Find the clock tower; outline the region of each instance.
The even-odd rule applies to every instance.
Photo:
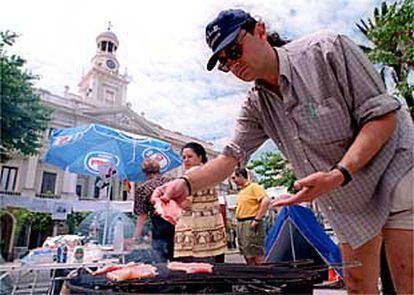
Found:
[[[117,36],[108,27],[107,31],[100,34],[96,37],[97,52],[91,61],[91,65],[89,70],[82,78],[78,85],[80,94],[84,100],[100,107],[120,105],[124,105],[126,101],[127,86],[129,82],[127,75],[119,75],[119,63],[117,59],[116,54],[119,44]]]

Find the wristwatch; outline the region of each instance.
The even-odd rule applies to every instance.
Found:
[[[351,174],[348,169],[344,166],[340,164],[336,164],[329,170],[331,171],[335,169],[339,170],[342,174],[344,176],[344,180],[341,186],[344,186],[349,183],[353,179]]]

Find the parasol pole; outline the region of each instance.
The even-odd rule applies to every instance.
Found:
[[[107,175],[109,172],[109,185],[107,188],[107,196],[105,214],[104,230],[103,234],[103,245],[105,245],[107,244],[108,226],[109,217],[110,205],[110,196],[112,185],[112,181],[114,174],[113,168],[113,164],[111,163],[110,167],[106,169],[106,171],[105,175]]]
[[[107,243],[107,239],[108,223],[109,219],[110,203],[110,194],[112,183],[112,178],[111,180],[108,187],[107,188],[107,196],[105,214],[104,230],[103,235],[103,245],[106,245]]]

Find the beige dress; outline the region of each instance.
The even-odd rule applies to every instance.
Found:
[[[224,254],[227,246],[226,235],[223,218],[221,213],[216,189],[212,188],[195,193],[188,198],[189,204],[188,208],[179,219],[175,228],[174,258],[191,256],[194,257],[210,257]]]

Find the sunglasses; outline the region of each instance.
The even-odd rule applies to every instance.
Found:
[[[218,69],[224,72],[229,72],[230,70],[229,60],[233,61],[233,62],[238,60],[239,59],[240,59],[243,53],[243,45],[242,43],[248,31],[244,31],[244,33],[242,37],[237,41],[238,38],[225,48],[224,49],[225,57],[219,57],[218,60],[219,62]]]

